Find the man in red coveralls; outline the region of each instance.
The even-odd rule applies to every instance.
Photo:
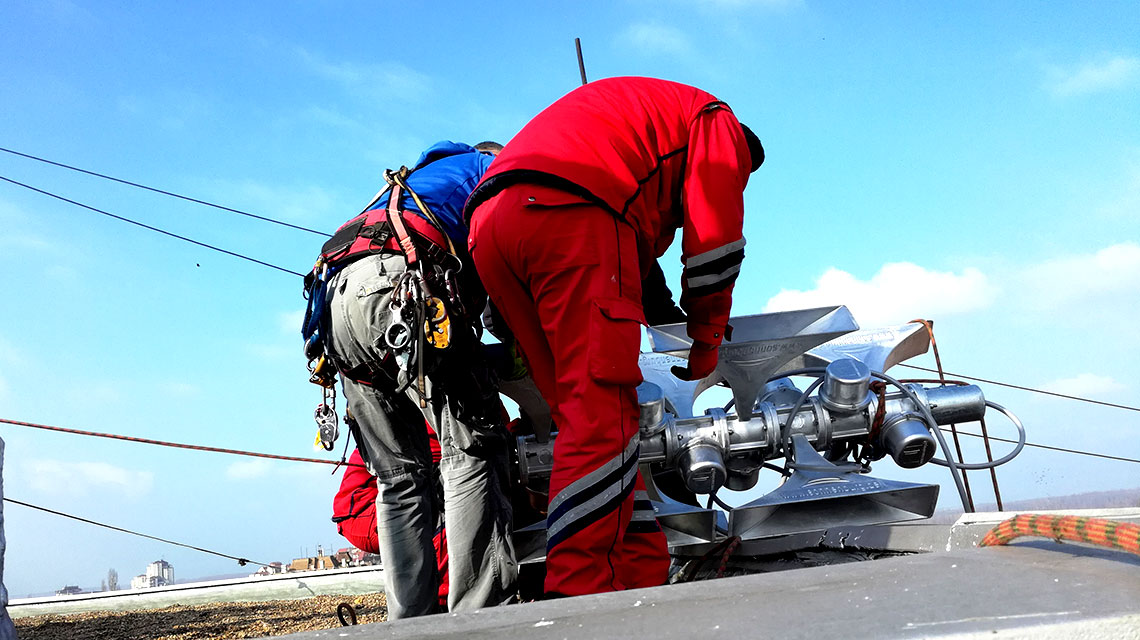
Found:
[[[727,105],[705,91],[677,83],[649,78],[612,78],[593,82],[569,93],[531,120],[505,147],[469,198],[464,212],[471,220],[469,247],[484,286],[513,331],[560,430],[555,445],[548,518],[546,593],[555,597],[661,585],[666,581],[669,561],[665,536],[657,524],[637,467],[639,455],[637,385],[643,380],[638,364],[643,309],[642,280],[682,228],[682,307],[687,314],[688,334],[693,340],[687,367],[674,372],[685,379],[703,378],[714,370],[730,311],[732,289],[743,257],[743,192],[750,174],[763,162],[763,149],[755,135],[740,124]]]

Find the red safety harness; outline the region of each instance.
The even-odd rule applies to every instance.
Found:
[[[384,191],[391,191],[387,207],[368,209],[343,225],[323,246],[320,255],[320,263],[331,268],[342,266],[364,256],[382,252],[403,253],[407,258],[409,266],[413,266],[421,259],[420,250],[437,260],[444,259],[443,253],[454,255],[451,242],[441,228],[423,216],[415,214],[404,216],[403,196],[405,191],[419,203],[419,197],[406,186],[405,178],[410,172],[403,166],[399,172],[385,172],[391,186]],[[420,209],[431,215],[426,206],[421,204]],[[382,196],[382,191],[369,206]]]

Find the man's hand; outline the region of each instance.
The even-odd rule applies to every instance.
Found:
[[[718,346],[696,341],[690,347],[687,367],[671,366],[671,372],[681,380],[697,380],[705,377],[712,373],[718,363]]]

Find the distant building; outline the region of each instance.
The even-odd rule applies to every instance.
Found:
[[[131,589],[143,589],[170,585],[174,583],[174,575],[172,565],[163,560],[158,560],[148,565],[145,574],[136,576],[131,581]]]
[[[287,572],[285,566],[280,562],[272,562],[267,565],[260,567],[255,573],[251,574],[251,577],[273,575]]]
[[[163,560],[158,560],[147,566],[146,572],[147,578],[156,578],[164,585],[174,584],[174,574],[172,565]]]
[[[340,568],[357,565],[353,556],[347,549],[342,549],[332,556],[323,555],[323,547],[317,546],[318,555],[314,557],[296,558],[288,565],[286,572],[293,572]]]
[[[77,586],[66,586],[61,589],[56,591],[54,595],[73,595],[83,593],[82,589]]]

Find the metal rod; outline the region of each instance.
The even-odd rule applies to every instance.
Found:
[[[1000,492],[996,475],[996,468],[990,467],[990,473],[993,485],[997,509],[999,512],[1004,511]],[[987,460],[989,462],[993,461],[992,453],[989,436],[984,418],[979,420],[984,442]]]
[[[587,80],[581,46],[579,38],[575,38],[575,44],[582,85],[587,84]]]

